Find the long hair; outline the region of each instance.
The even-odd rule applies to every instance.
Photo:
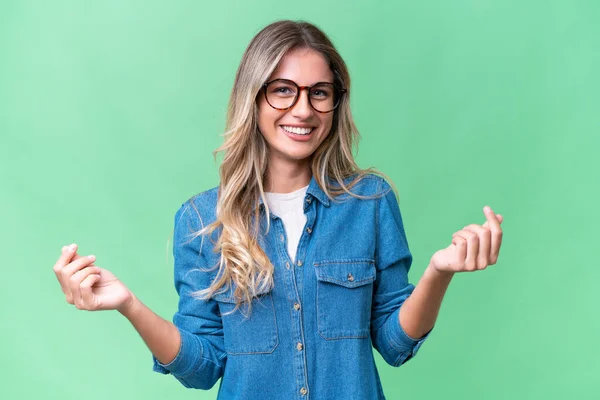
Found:
[[[213,154],[224,153],[220,168],[220,181],[216,211],[216,220],[200,230],[197,234],[210,234],[218,229],[222,230],[215,244],[215,251],[220,252],[220,262],[212,268],[218,268],[218,272],[210,287],[191,293],[194,297],[206,299],[234,287],[233,295],[236,301],[236,309],[243,303],[251,304],[252,299],[272,288],[274,267],[258,242],[260,226],[259,220],[260,210],[257,205],[260,198],[266,206],[263,184],[265,176],[269,151],[266,141],[258,130],[258,110],[257,99],[263,84],[267,81],[286,53],[296,49],[311,49],[320,53],[328,62],[334,77],[334,83],[347,90],[334,112],[331,131],[311,157],[312,173],[316,181],[331,200],[344,192],[359,198],[350,189],[369,173],[386,176],[371,168],[363,170],[354,161],[353,150],[360,138],[350,110],[350,77],[345,63],[326,34],[314,25],[303,21],[281,20],[266,26],[252,39],[244,53],[236,75],[228,106],[224,143]],[[267,222],[271,219],[267,205]]]

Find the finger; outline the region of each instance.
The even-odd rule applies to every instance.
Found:
[[[80,270],[73,274],[70,279],[69,282],[72,295],[75,306],[79,309],[84,309],[85,305],[82,300],[81,291],[81,284],[83,280],[91,274],[100,272],[98,267],[93,266],[91,267],[87,267]]]
[[[489,206],[485,206],[483,209],[484,214],[486,217],[486,221],[483,225],[484,227],[488,227],[491,229],[494,227],[498,229],[500,229],[500,224],[502,221],[498,219],[498,214],[494,213],[494,212]]]
[[[496,233],[492,233],[492,238],[490,252],[490,265],[492,265],[496,264],[499,256],[499,253],[502,242],[503,233],[504,232],[500,231]]]
[[[61,286],[63,293],[66,293],[66,288],[67,284],[60,278],[62,277],[61,272],[64,267],[70,263],[77,247],[76,243],[69,246],[63,246],[61,254],[56,262],[53,267],[53,270]]]
[[[487,227],[483,227],[475,224],[471,224],[463,229],[469,230],[473,232],[478,235],[479,247],[477,258],[477,264],[476,268],[479,270],[485,269],[489,264],[490,254],[491,236],[491,232]]]
[[[62,278],[66,277],[67,281],[73,274],[79,270],[84,268],[93,263],[96,259],[94,255],[90,255],[86,256],[79,256],[61,270]]]
[[[83,280],[80,285],[80,293],[82,302],[87,310],[91,310],[96,309],[96,302],[92,287],[101,280],[101,274],[98,268],[99,273],[92,273],[85,278]]]
[[[456,272],[464,271],[464,267],[467,254],[467,249],[468,247],[467,240],[463,237],[455,233],[453,236],[452,242],[455,246],[455,256],[454,267]]]
[[[489,206],[484,207],[484,212],[488,220],[485,224],[489,224],[489,228],[491,232],[490,259],[490,265],[494,265],[497,261],[502,240],[503,233],[500,224],[503,220],[503,217],[500,215],[496,215]]]
[[[63,291],[65,293],[66,297],[66,301],[70,304],[74,304],[73,298],[70,288],[67,281],[65,284],[65,288],[66,287]],[[77,260],[83,257],[84,256],[80,256],[75,250],[73,257],[72,256],[72,261]]]
[[[67,301],[69,301],[69,298],[72,294],[72,288],[70,282],[71,277],[78,271],[87,266],[91,264],[95,260],[95,256],[92,255],[84,257],[81,257],[74,261],[73,261],[66,266],[61,269],[60,272],[61,279],[65,288],[67,297]]]
[[[469,271],[475,271],[477,266],[477,257],[479,244],[478,241],[478,235],[468,230],[462,229],[454,234],[466,239],[467,245],[466,256],[464,264],[464,270]]]

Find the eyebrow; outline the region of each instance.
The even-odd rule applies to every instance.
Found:
[[[290,81],[295,83],[299,86],[303,86],[304,85],[299,85],[295,80],[287,78],[279,77],[274,77],[266,81],[269,82],[276,80],[285,80]],[[324,83],[335,84],[335,82],[331,82],[328,80],[318,80],[307,86],[313,86],[318,83]]]

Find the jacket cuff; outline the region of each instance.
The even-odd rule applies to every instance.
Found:
[[[405,332],[399,321],[400,306],[390,317],[386,325],[386,337],[388,338],[389,344],[399,355],[395,363],[396,367],[400,365],[416,355],[419,349],[430,334],[433,328],[422,337],[417,339],[411,337]]]
[[[153,354],[153,371],[168,375],[170,373],[176,376],[183,377],[187,376],[192,372],[197,360],[201,358],[202,349],[197,337],[189,332],[176,328],[180,331],[181,342],[179,350],[175,358],[169,364],[162,364]]]

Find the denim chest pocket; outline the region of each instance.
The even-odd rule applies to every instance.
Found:
[[[238,309],[234,311],[236,305],[232,289],[227,292],[215,295],[212,298],[218,302],[222,320],[225,351],[230,355],[257,354],[265,354],[272,353],[278,345],[278,335],[275,310],[272,292],[260,293],[258,297],[253,299],[250,313],[247,312],[247,308],[243,303]]]
[[[376,278],[376,272],[374,260],[366,258],[339,260],[332,261],[327,260],[314,263],[317,281],[316,296],[317,321],[318,331],[321,336],[326,339],[363,338],[369,337],[373,284]]]

